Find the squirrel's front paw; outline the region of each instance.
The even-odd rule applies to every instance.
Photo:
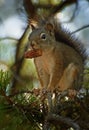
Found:
[[[33,93],[36,95],[34,96],[38,96],[40,93],[40,89],[39,88],[34,88],[33,91]]]
[[[43,102],[47,97],[47,89],[45,88],[41,88],[40,95],[41,101]]]
[[[75,98],[78,93],[77,91],[73,89],[69,89],[68,92],[69,97],[72,99],[74,99],[74,96]]]
[[[40,95],[43,96],[47,94],[47,89],[46,88],[42,88],[40,92]]]
[[[48,87],[47,90],[47,92],[54,93],[55,91],[55,87]]]

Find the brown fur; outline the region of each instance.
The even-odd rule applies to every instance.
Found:
[[[33,30],[29,38],[31,47],[34,49],[32,50],[40,49],[42,52],[42,56],[34,58],[34,61],[38,75],[42,88],[44,88],[49,91],[54,91],[57,89],[59,89],[59,91],[63,91],[69,88],[75,88],[77,89],[82,86],[81,85],[82,80],[83,72],[84,65],[82,56],[75,49],[68,45],[62,42],[59,42],[55,40],[55,36],[54,31],[52,24],[48,23],[43,26],[39,28]]]

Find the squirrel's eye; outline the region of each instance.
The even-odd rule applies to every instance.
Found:
[[[46,40],[46,34],[45,33],[41,33],[40,37],[42,40]]]

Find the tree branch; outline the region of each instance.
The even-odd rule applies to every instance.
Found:
[[[74,128],[76,130],[80,130],[79,124],[78,126],[75,122],[74,123],[72,119],[63,117],[55,114],[51,114],[46,117],[46,121],[55,125],[60,125],[58,124],[62,123]]]

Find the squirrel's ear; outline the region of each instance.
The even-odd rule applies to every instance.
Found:
[[[30,22],[31,29],[33,30],[37,28],[38,28],[38,22],[34,20],[31,19]]]
[[[32,24],[30,24],[32,30],[36,29],[36,27]]]
[[[47,28],[45,29],[51,33],[53,33],[54,29],[54,28],[53,24],[49,23],[47,23],[45,28]]]

